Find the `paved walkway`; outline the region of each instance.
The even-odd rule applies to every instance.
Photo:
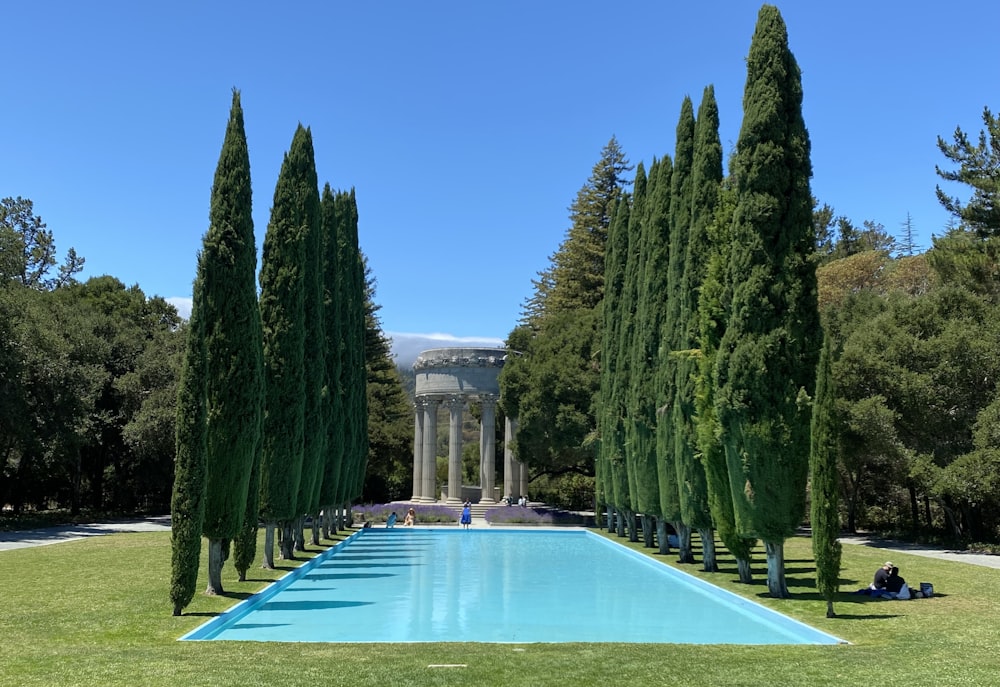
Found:
[[[1000,569],[1000,555],[977,554],[959,550],[951,550],[914,544],[893,540],[876,539],[863,536],[843,536],[839,538],[842,543],[858,545],[927,557]]]
[[[165,531],[170,529],[170,515],[134,520],[106,523],[94,523],[58,526],[21,531],[0,532],[0,551],[52,544],[120,532]]]
[[[60,526],[24,531],[0,532],[0,551],[51,544],[120,532],[165,531],[170,529],[170,515],[134,520],[106,523],[96,523]],[[846,544],[865,546],[893,552],[899,552],[1000,569],[1000,556],[922,546],[899,541],[876,539],[863,536],[841,536],[840,541]],[[484,520],[474,516],[472,526],[478,528],[490,527]]]

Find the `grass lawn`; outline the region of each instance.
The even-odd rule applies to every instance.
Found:
[[[735,562],[722,551],[720,574],[701,574],[696,565],[681,568],[849,641],[851,645],[754,647],[635,644],[291,644],[240,642],[177,642],[177,638],[284,573],[252,569],[249,582],[239,583],[229,563],[223,573],[228,595],[210,598],[199,593],[183,617],[173,617],[167,593],[170,562],[170,533],[124,533],[0,554],[0,687],[50,687],[69,686],[145,687],[338,685],[392,687],[408,685],[515,685],[526,687],[553,685],[786,685],[994,685],[1000,683],[1000,570],[897,553],[890,556],[915,589],[920,581],[933,581],[937,597],[905,602],[875,601],[845,593],[835,606],[840,617],[828,619],[813,586],[814,568],[808,539],[794,538],[786,544],[786,570],[793,599],[780,601],[767,598],[762,553],[754,567],[755,585],[736,584]],[[842,588],[848,592],[865,585],[888,554],[876,549],[845,545]],[[623,593],[656,593],[623,586]],[[428,667],[435,664],[465,664],[461,667]]]

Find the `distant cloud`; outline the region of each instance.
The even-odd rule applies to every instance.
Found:
[[[504,339],[489,337],[460,337],[444,333],[419,333],[385,332],[392,342],[391,351],[397,364],[403,367],[410,367],[422,351],[434,348],[459,347],[504,347]],[[190,318],[192,307],[192,297],[166,297],[166,301],[175,306],[180,316],[186,320]]]
[[[164,299],[176,308],[180,317],[186,320],[190,318],[193,300],[192,297],[168,297]]]
[[[504,347],[504,339],[485,337],[457,337],[449,334],[439,333],[433,333],[423,334],[417,333],[385,332],[392,341],[391,349],[397,364],[402,367],[408,367],[412,365],[419,353],[427,349],[451,347]]]

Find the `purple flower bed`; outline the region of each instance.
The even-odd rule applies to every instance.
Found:
[[[457,522],[459,518],[459,512],[452,508],[438,505],[431,505],[391,503],[387,504],[376,504],[356,505],[352,507],[353,518],[355,523],[362,522],[385,523],[392,512],[397,512],[397,526],[402,526],[408,509],[413,507],[416,517],[416,524],[451,523]]]
[[[587,525],[586,518],[575,513],[546,509],[536,509],[528,507],[506,506],[501,506],[485,510],[484,517],[487,523],[500,525],[505,524],[548,525]]]

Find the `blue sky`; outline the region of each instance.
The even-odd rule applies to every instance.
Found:
[[[745,61],[760,4],[740,1],[667,2],[654,0],[342,2],[20,2],[5,5],[4,107],[0,108],[0,195],[29,197],[55,237],[61,255],[71,246],[88,261],[83,277],[108,274],[164,298],[189,298],[198,248],[207,225],[210,191],[234,86],[241,90],[250,152],[256,239],[262,245],[280,163],[298,122],[312,127],[320,182],[357,191],[361,243],[376,277],[383,326],[398,342],[500,341],[515,324],[536,272],[546,267],[568,228],[568,208],[613,134],[633,163],[672,153],[681,99],[690,94],[697,108],[705,84],[715,84],[726,151],[734,146],[739,130]],[[779,2],[803,76],[805,120],[812,139],[813,194],[859,224],[871,218],[896,234],[908,213],[925,248],[949,219],[934,197],[938,134],[949,138],[957,125],[978,133],[984,105],[998,111],[996,26],[1000,26],[1000,4],[991,1],[825,2]]]

